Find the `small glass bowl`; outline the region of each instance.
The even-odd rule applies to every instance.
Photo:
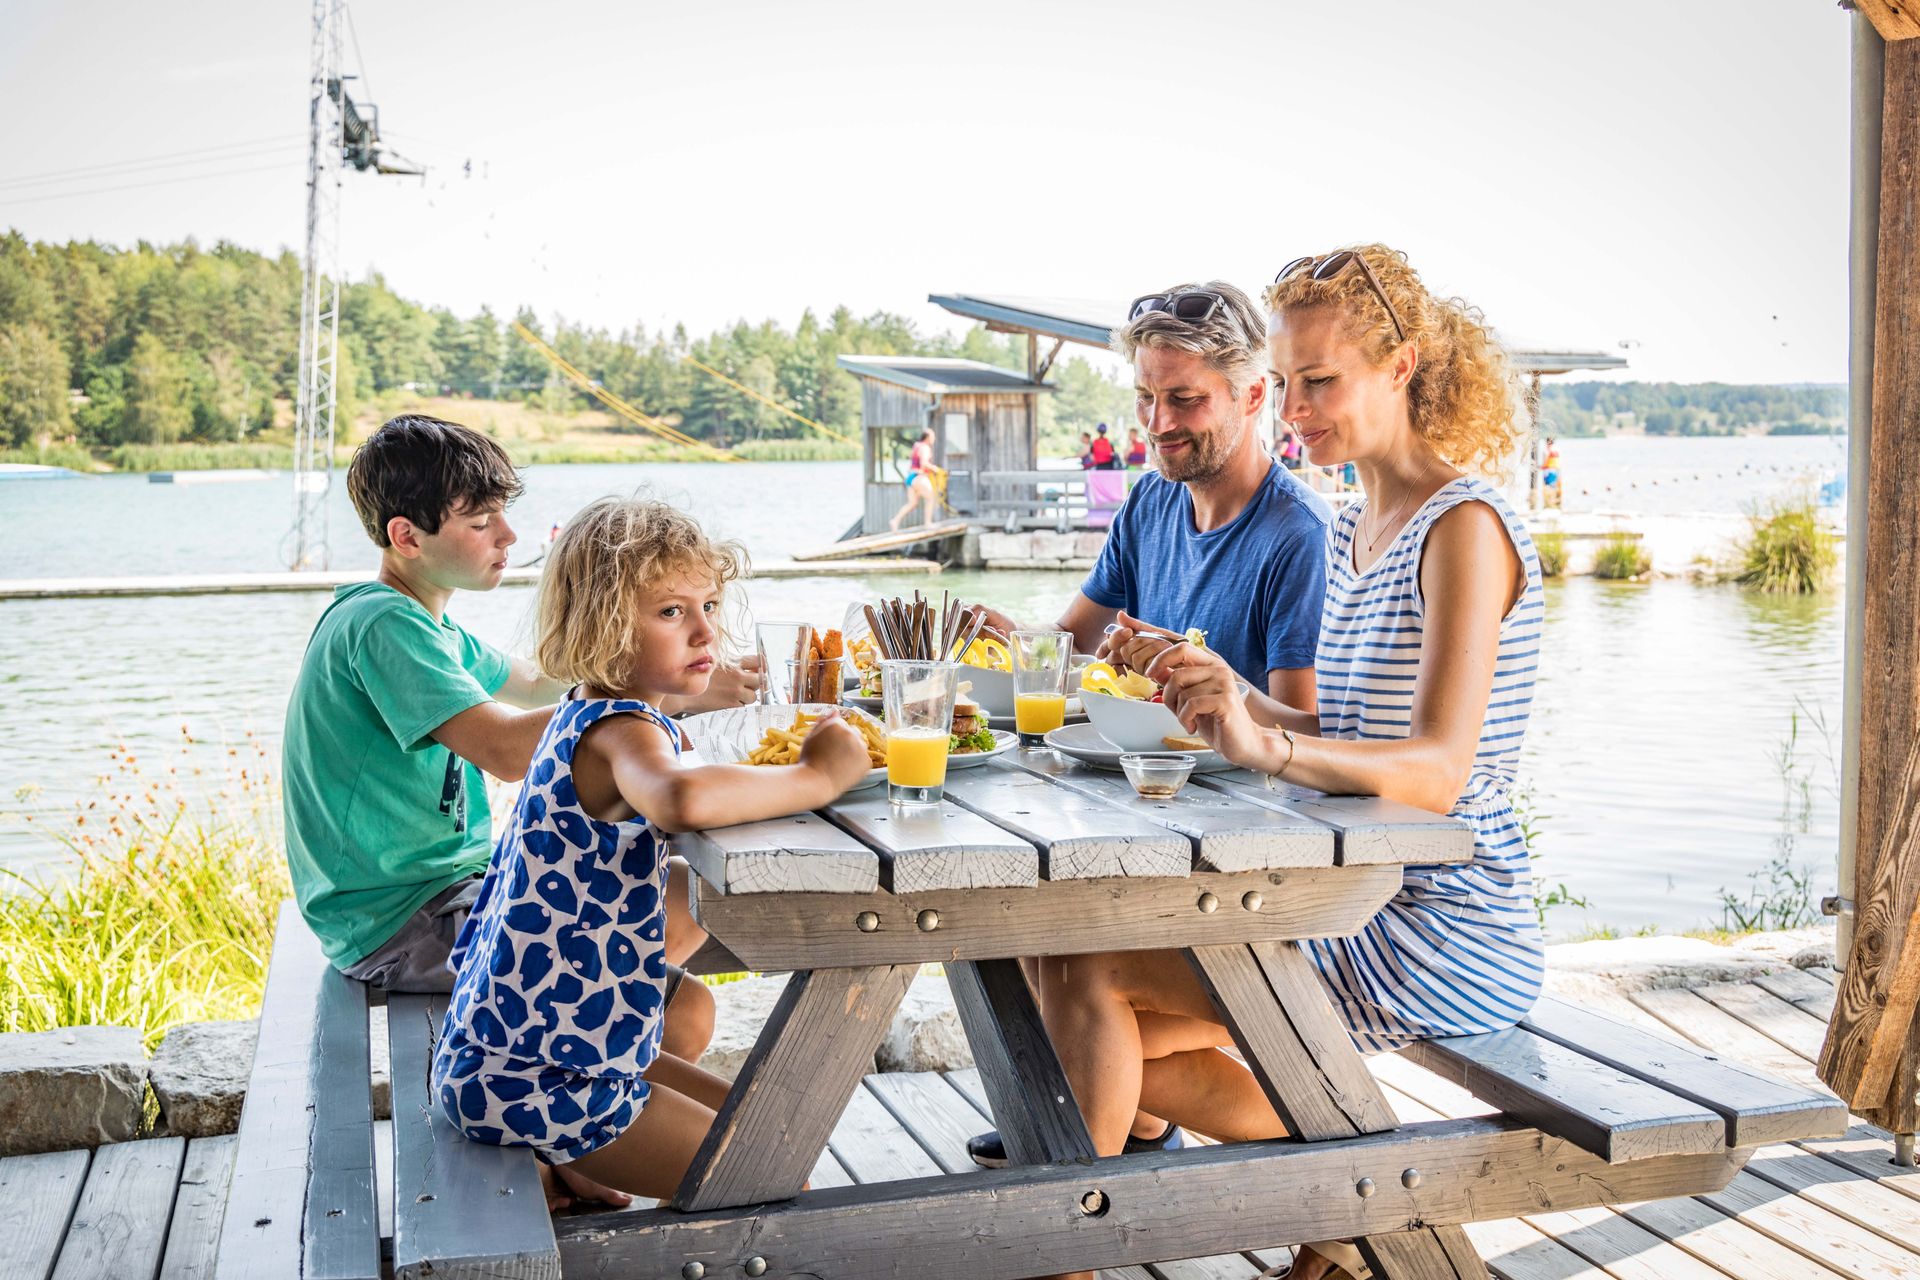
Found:
[[[1139,795],[1147,799],[1168,799],[1177,795],[1187,781],[1197,763],[1193,755],[1158,753],[1130,753],[1119,756],[1121,767]]]

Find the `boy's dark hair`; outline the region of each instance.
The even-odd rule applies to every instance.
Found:
[[[395,517],[404,517],[425,533],[437,534],[444,519],[457,511],[509,505],[525,487],[504,449],[488,436],[462,425],[423,414],[403,414],[388,420],[356,450],[347,471],[348,494],[369,536],[381,548],[390,546],[386,525]]]

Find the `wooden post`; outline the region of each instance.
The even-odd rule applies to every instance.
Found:
[[[1905,27],[1889,30],[1872,4],[1859,7],[1889,39],[1885,52],[1870,469],[1854,481],[1868,485],[1864,572],[1868,585],[1859,651],[1862,675],[1857,820],[1856,915],[1852,945],[1818,1073],[1858,1114],[1899,1134],[1916,1130],[1916,1089],[1920,1087],[1920,1039],[1914,1035],[1913,1009],[1920,994],[1920,964],[1915,963],[1915,909],[1920,903],[1920,44],[1910,19],[1894,11]]]

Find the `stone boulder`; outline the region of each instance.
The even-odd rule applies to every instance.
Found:
[[[150,1078],[160,1109],[162,1130],[167,1135],[194,1138],[228,1134],[237,1130],[251,1071],[258,1026],[256,1019],[181,1024],[167,1033],[151,1064]]]
[[[946,980],[942,975],[923,973],[915,978],[875,1056],[882,1071],[922,1072],[955,1070],[973,1066],[973,1059]]]
[[[0,1035],[0,1156],[70,1149],[128,1140],[137,1135],[143,1116],[149,1063],[138,1031],[124,1027],[81,1026],[45,1032]]]
[[[716,1005],[714,1034],[708,1049],[699,1062],[701,1066],[729,1080],[736,1077],[787,983],[789,975],[780,974],[761,977],[750,977],[712,987]]]

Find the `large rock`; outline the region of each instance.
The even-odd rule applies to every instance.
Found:
[[[182,1024],[168,1032],[152,1061],[150,1078],[160,1108],[162,1132],[172,1136],[201,1137],[233,1133],[237,1130],[249,1080],[258,1028],[257,1019]]]
[[[879,1069],[893,1071],[951,1070],[972,1066],[972,1058],[944,977],[927,973],[915,978],[876,1055]],[[787,975],[748,978],[714,987],[716,1018],[714,1036],[699,1065],[730,1080],[735,1078],[787,983]]]
[[[85,1026],[43,1032],[0,1035],[0,1156],[89,1147],[131,1139],[137,1134],[143,1115],[148,1065],[140,1034],[132,1028]]]
[[[973,1066],[973,1059],[945,977],[935,974],[923,974],[915,978],[875,1056],[880,1070],[914,1072],[955,1070]]]
[[[788,975],[781,974],[763,977],[750,977],[712,987],[716,1008],[714,1036],[700,1062],[701,1066],[729,1080],[735,1078],[788,981]]]

